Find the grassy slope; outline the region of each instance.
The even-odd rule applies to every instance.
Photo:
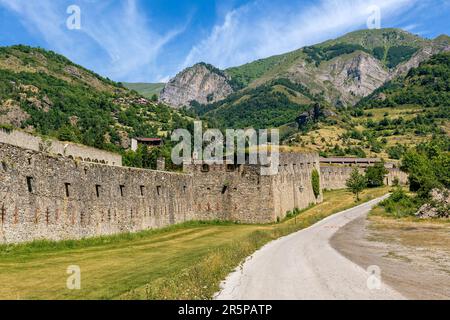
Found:
[[[143,96],[147,98],[151,98],[154,94],[159,95],[165,85],[165,83],[123,83],[123,85],[127,88],[131,90],[134,90]]]
[[[351,32],[343,36],[336,39],[326,41],[318,45],[321,47],[328,47],[339,43],[354,44],[358,44],[367,49],[371,50],[377,47],[386,46],[391,46],[406,45],[415,47],[419,47],[430,44],[430,40],[425,39],[400,29],[390,28],[385,28],[383,29],[368,29]]]
[[[202,106],[195,107],[198,114],[203,115],[212,123],[217,122],[219,127],[224,128],[244,128],[248,127],[261,128],[269,128],[278,127],[294,120],[302,110],[309,110],[309,105],[314,99],[313,95],[304,87],[295,84],[286,79],[278,79],[263,86],[244,90],[231,95],[222,101],[210,105],[205,108]]]
[[[38,243],[15,246],[0,246],[0,299],[127,299],[132,298],[147,299],[188,299],[209,298],[217,291],[220,281],[245,258],[267,242],[306,227],[331,214],[348,208],[354,205],[353,196],[348,192],[341,190],[326,193],[324,202],[303,212],[295,218],[277,224],[267,225],[238,225],[223,223],[188,223],[184,225],[173,226],[163,230],[148,231],[132,235],[123,235],[99,239],[92,239],[54,243]],[[79,265],[81,269],[81,291],[70,291],[66,289],[66,270],[69,265]],[[362,198],[366,201],[381,196],[387,192],[386,188],[365,191]]]
[[[295,137],[305,146],[318,151],[325,151],[336,145],[362,148],[368,156],[379,156],[388,158],[387,149],[397,144],[412,146],[429,139],[433,134],[449,134],[450,123],[448,114],[450,99],[448,80],[450,73],[450,53],[442,53],[423,63],[417,68],[413,69],[403,78],[396,79],[377,90],[370,96],[360,101],[356,108],[363,110],[361,115],[356,115],[351,112],[341,113],[346,116],[332,126],[325,123],[319,123],[315,129],[302,136]],[[342,138],[344,133],[354,130],[361,132],[370,132],[379,143],[384,138],[387,142],[379,153],[371,150],[371,145],[366,138],[360,140]],[[369,127],[369,121],[380,123],[385,118],[392,122],[403,118],[401,124],[391,123]]]
[[[154,136],[159,131],[170,131],[182,117],[178,112],[162,104],[136,102],[142,99],[138,93],[128,90],[120,84],[98,75],[72,62],[63,56],[43,49],[24,46],[13,46],[9,47],[0,47],[0,125],[4,125],[22,128],[32,128],[36,133],[113,151],[121,151],[121,145],[129,140],[126,136]],[[18,110],[22,113],[21,117],[17,117]]]

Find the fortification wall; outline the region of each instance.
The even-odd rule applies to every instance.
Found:
[[[394,183],[394,179],[395,181],[396,177],[401,185],[405,185],[408,184],[408,174],[404,172],[397,168],[390,168],[392,169],[388,169],[389,173],[386,177],[386,182],[384,182],[388,185],[393,185]]]
[[[342,189],[346,188],[346,183],[350,176],[354,168],[355,167],[337,166],[324,166],[323,164],[320,168],[321,174],[321,182],[323,190],[331,190]],[[397,178],[402,186],[408,184],[408,178],[407,174],[399,169],[395,168],[388,168],[388,173],[385,178],[385,185],[393,185],[394,179]],[[358,167],[358,169],[361,174],[365,174],[365,168]]]
[[[311,178],[312,170],[319,167],[318,156],[314,154],[280,154],[279,172],[274,175],[261,175],[263,165],[211,165],[206,168],[199,164],[188,165],[186,174],[111,166],[77,161],[66,157],[24,149],[0,142],[0,243],[18,243],[41,239],[59,240],[75,239],[157,228],[192,220],[210,220],[215,219],[257,223],[275,222],[277,218],[284,218],[287,212],[296,208],[302,209],[323,199],[320,195],[316,200],[312,190]]]
[[[261,175],[262,165],[221,165],[198,162],[191,164],[185,164],[185,172],[193,175],[194,192],[195,196],[194,203],[194,210],[200,219],[205,220],[221,219],[249,223],[265,223],[272,222],[285,217],[287,212],[296,208],[303,209],[314,203],[322,201],[322,195],[316,199],[312,190],[311,176],[313,168],[319,169],[319,159],[317,154],[280,154],[280,160],[277,175]]]
[[[323,190],[331,190],[342,189],[346,188],[346,182],[350,176],[354,168],[350,167],[330,166],[320,166],[321,176],[321,182]],[[364,174],[365,170],[364,168],[357,168],[361,174]]]
[[[41,239],[61,240],[129,232],[161,227],[194,219],[193,210],[193,190],[192,177],[188,175],[163,172],[110,166],[98,164],[83,163],[58,156],[53,156],[0,143],[0,243],[15,243]]]
[[[68,157],[82,161],[89,162],[106,164],[116,166],[122,166],[122,159],[121,155],[110,152],[73,143],[57,141],[52,139],[44,140],[40,137],[34,136],[21,131],[16,130],[8,131],[0,129],[0,143],[8,144],[22,148],[35,151],[45,151],[57,155]]]
[[[306,208],[312,204],[323,202],[323,197],[321,193],[316,199],[313,191],[312,182],[312,173],[314,169],[320,174],[320,167],[318,154],[314,153],[281,153],[280,158],[278,174],[272,177],[272,187],[274,191],[274,198],[275,216],[281,219],[285,217],[287,212],[296,209],[294,208],[302,209]]]
[[[195,196],[194,201],[194,210],[199,220],[223,220],[238,221],[248,223],[261,223],[273,221],[272,185],[270,177],[260,175],[260,166],[255,165],[213,164],[206,164],[201,162],[197,162],[193,164],[185,164],[185,172],[192,174],[193,178],[194,192]]]

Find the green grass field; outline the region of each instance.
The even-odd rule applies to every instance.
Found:
[[[152,231],[76,241],[52,242],[41,242],[12,246],[0,246],[0,299],[210,299],[218,289],[220,281],[244,259],[269,241],[304,228],[332,214],[355,205],[353,197],[348,191],[340,190],[326,193],[323,203],[303,211],[295,217],[276,224],[264,225],[243,225],[215,222],[207,223],[193,222]],[[81,290],[68,290],[66,286],[67,276],[66,271],[69,265],[78,265],[81,270]],[[366,190],[362,198],[364,202],[387,193],[387,188]]]

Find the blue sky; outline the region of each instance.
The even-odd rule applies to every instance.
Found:
[[[197,62],[204,61],[221,68],[239,65],[261,58],[282,53],[342,35],[347,32],[367,27],[367,19],[372,15],[371,6],[376,5],[381,11],[381,27],[399,27],[428,38],[450,32],[450,0],[381,0],[377,1],[357,0],[218,0],[0,0],[0,45],[25,44],[53,50],[84,66],[116,81],[143,82],[153,82],[166,81],[182,69]],[[66,9],[71,5],[77,5],[81,11],[81,28],[76,30],[67,29],[66,20],[70,17]]]

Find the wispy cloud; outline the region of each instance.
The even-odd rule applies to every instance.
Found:
[[[404,31],[405,30],[409,32],[412,32],[420,26],[417,24],[409,24],[411,25],[408,25],[401,27]]]
[[[140,8],[137,0],[127,0],[118,2],[111,0],[82,0],[77,2],[81,9],[81,30],[74,31],[66,29],[67,7],[74,1],[65,1],[43,0],[36,1],[22,0],[0,0],[0,4],[17,14],[26,28],[33,33],[38,33],[50,47],[83,65],[94,67],[97,71],[114,79],[140,81],[148,79],[152,67],[162,48],[184,30],[184,27],[167,31],[162,35],[152,29],[147,17]]]
[[[220,23],[216,25],[208,36],[193,47],[183,62],[183,67],[202,61],[208,62],[222,68],[238,65],[260,58],[282,53],[299,48],[305,45],[312,44],[337,36],[342,33],[365,25],[371,13],[369,9],[373,4],[380,7],[383,27],[383,19],[392,18],[408,10],[417,0],[383,0],[370,2],[365,0],[321,0],[305,6],[300,4],[281,7],[273,5],[270,9],[259,0],[228,12]]]
[[[6,16],[8,21],[0,24],[7,35],[5,43],[15,43],[15,31],[19,42],[35,44],[59,52],[75,62],[117,81],[133,81],[138,82],[165,81],[183,68],[200,61],[208,62],[222,68],[238,65],[269,56],[283,53],[339,36],[347,32],[366,27],[366,22],[371,13],[368,9],[373,5],[380,6],[382,27],[402,27],[410,31],[431,37],[447,31],[449,25],[447,16],[450,0],[237,0],[215,1],[215,7],[210,1],[184,0],[180,8],[171,8],[164,1],[126,0],[0,0],[1,14]],[[81,30],[67,30],[67,7],[73,3],[81,7]]]

